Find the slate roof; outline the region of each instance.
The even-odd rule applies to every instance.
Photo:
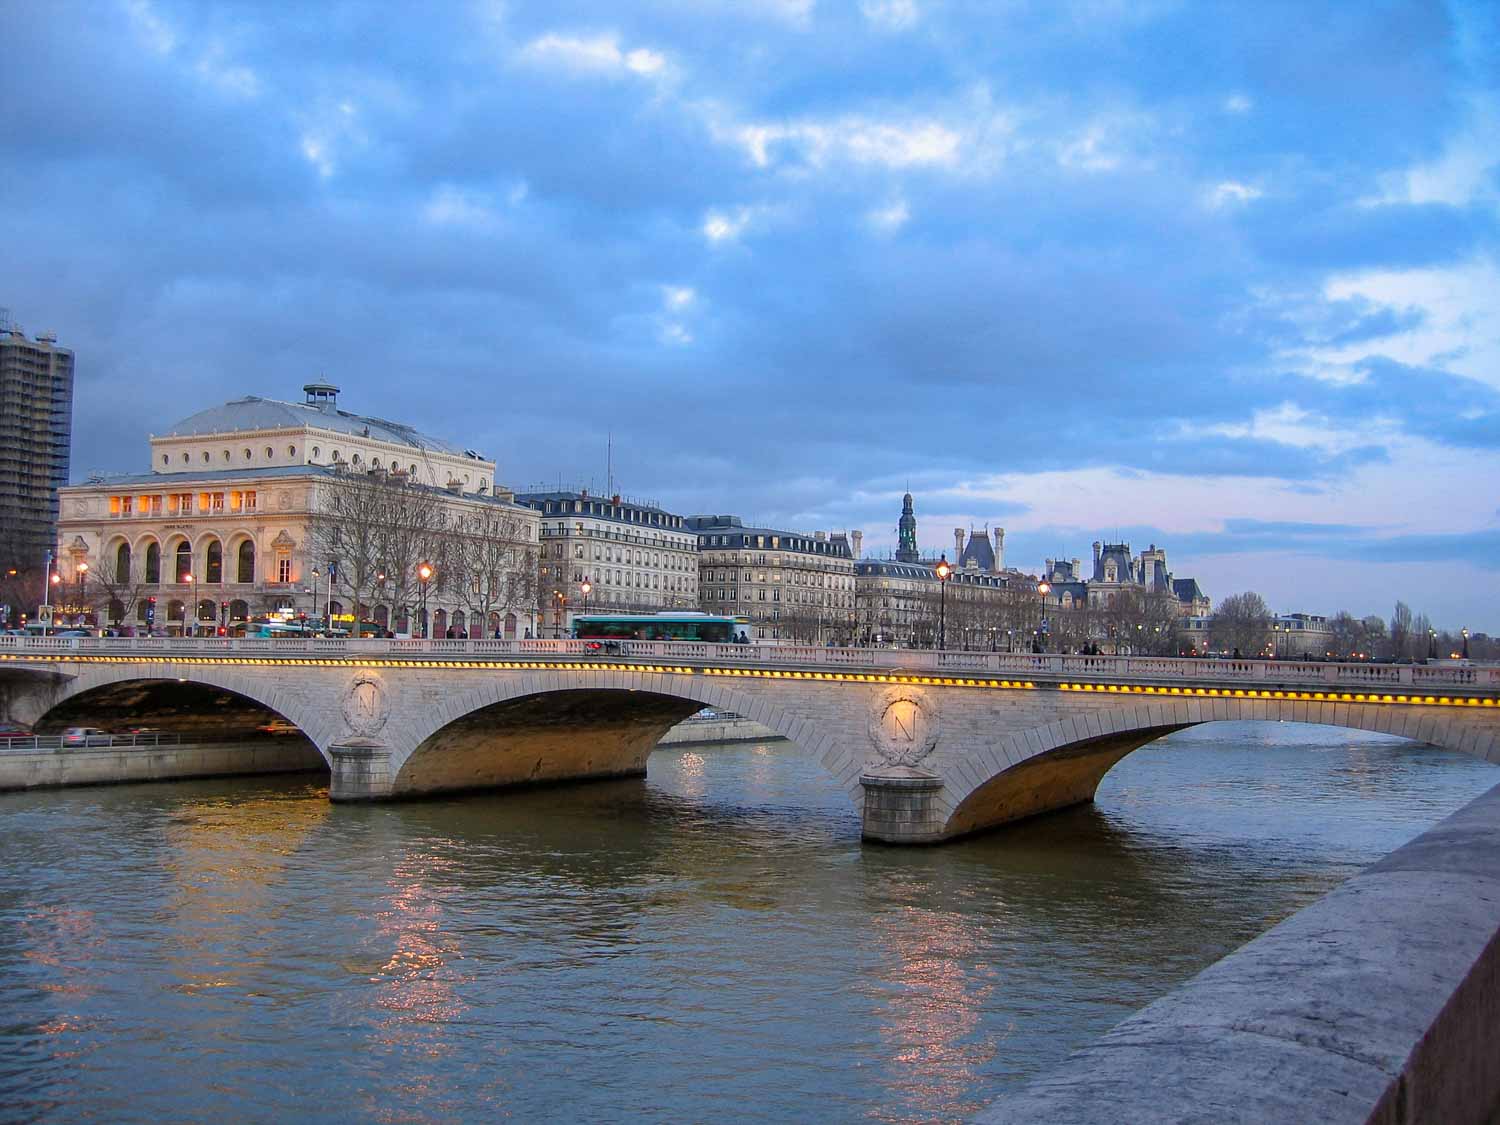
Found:
[[[245,431],[290,428],[315,428],[458,456],[467,455],[476,460],[488,460],[443,439],[420,432],[404,424],[334,409],[325,410],[314,404],[291,403],[254,396],[248,396],[200,411],[180,421],[158,437],[204,436]]]
[[[957,564],[959,568],[967,568],[971,562],[978,569],[986,572],[993,571],[995,564],[995,558],[988,530],[975,534],[972,530],[963,552]]]

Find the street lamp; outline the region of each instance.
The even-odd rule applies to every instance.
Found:
[[[583,598],[583,615],[587,616],[588,610],[588,598],[592,588],[590,581],[585,577],[581,584],[581,590]]]
[[[1044,580],[1038,584],[1037,589],[1039,594],[1041,609],[1041,617],[1037,631],[1036,652],[1042,651],[1042,637],[1046,622],[1046,597],[1052,586]]]
[[[79,618],[79,625],[87,625],[87,615],[85,605],[85,585],[89,564],[85,561],[79,561],[75,569],[77,580],[77,594]]]
[[[312,607],[312,616],[315,629],[318,618],[318,595],[319,593],[318,582],[321,573],[319,569],[315,567],[311,571],[311,575],[313,580],[312,585],[313,602]]]
[[[935,572],[940,584],[940,619],[939,642],[938,646],[940,650],[945,648],[945,601],[946,583],[952,573],[952,568],[943,554],[935,568]]]
[[[44,594],[44,604],[55,605],[60,595],[58,588],[62,581],[61,574],[54,570],[54,556],[48,551],[47,558],[47,577],[48,585]],[[44,625],[44,636],[49,633],[50,625]],[[48,622],[52,622],[53,618],[49,613]]]
[[[418,565],[416,573],[419,582],[420,600],[420,615],[421,636],[425,639],[429,635],[427,612],[427,596],[428,586],[435,571],[430,563],[423,561]]]
[[[566,596],[561,590],[554,590],[554,596],[556,600],[555,619],[555,639],[561,639],[564,618],[566,606]]]
[[[191,583],[192,587],[191,601],[193,612],[193,630],[196,635],[199,612],[197,602],[197,584],[195,575],[191,573],[184,573],[180,578],[181,583]],[[186,633],[186,616],[184,612],[184,629]]]
[[[1470,658],[1469,649],[1469,631],[1465,626],[1461,631],[1463,645],[1462,646],[1462,658],[1466,660]]]
[[[1428,659],[1436,659],[1437,655],[1436,636],[1436,632],[1435,628],[1429,628],[1429,644]]]

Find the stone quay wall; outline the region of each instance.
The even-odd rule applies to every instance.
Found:
[[[1499,786],[1076,1053],[1062,1067],[998,1101],[976,1119],[984,1123],[1057,1123],[1111,1125],[1127,1121],[1257,1123],[1304,1121],[1388,1124],[1494,1122],[1500,1107],[1500,790]]]
[[[784,736],[752,720],[742,717],[710,719],[691,718],[672,728],[658,743],[659,747],[748,742],[775,742],[786,741]]]
[[[252,745],[191,743],[156,747],[130,746],[12,751],[0,752],[0,791],[92,785],[164,781],[226,776],[313,771],[327,769],[322,755],[303,738]]]

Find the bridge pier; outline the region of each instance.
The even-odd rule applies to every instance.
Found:
[[[867,840],[892,844],[932,844],[947,838],[945,826],[950,810],[939,802],[939,795],[945,784],[941,777],[926,771],[903,766],[887,766],[862,773],[859,780],[864,792],[862,837]]]
[[[335,802],[376,801],[391,798],[394,784],[391,748],[377,739],[354,736],[329,747],[330,775],[329,799]]]

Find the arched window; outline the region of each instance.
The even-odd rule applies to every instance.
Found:
[[[237,599],[230,602],[228,613],[230,621],[243,621],[248,619],[248,602]]]
[[[108,605],[108,613],[111,623],[116,625],[120,624],[125,615],[125,608],[123,603],[117,598],[111,598]]]
[[[389,612],[387,606],[381,605],[376,607],[373,613],[372,620],[377,626],[383,630],[389,629]]]
[[[274,458],[274,452],[273,448],[268,446],[269,447],[265,447],[265,455],[268,461],[269,460]]]
[[[251,583],[255,581],[255,548],[253,542],[245,539],[239,546],[238,553],[237,581],[241,583]]]
[[[183,542],[176,548],[176,580],[180,582],[189,581],[192,573],[192,552],[189,543]]]
[[[208,545],[204,581],[211,584],[222,583],[223,579],[223,558],[222,545],[215,539]]]
[[[248,462],[252,459],[252,453],[251,449],[247,447],[243,450],[243,454],[244,460]]]
[[[117,548],[115,563],[115,583],[124,585],[130,582],[131,576],[131,549],[129,544],[123,543]]]
[[[147,545],[144,580],[148,583],[159,583],[161,579],[161,552],[160,545],[154,541]]]

